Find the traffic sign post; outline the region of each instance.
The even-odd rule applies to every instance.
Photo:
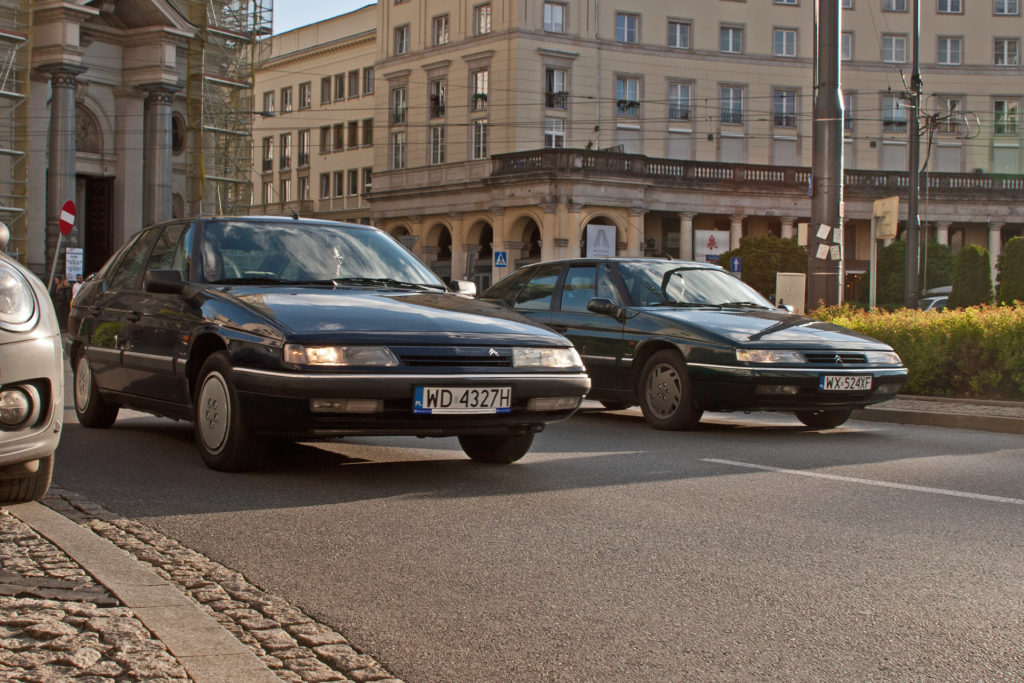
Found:
[[[74,228],[76,213],[76,208],[73,200],[66,200],[62,207],[58,219],[59,233],[47,287],[48,291],[52,288],[62,241],[64,236],[70,234]]]

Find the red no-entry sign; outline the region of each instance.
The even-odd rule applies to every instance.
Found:
[[[70,234],[74,226],[76,214],[75,203],[71,200],[67,200],[62,207],[59,218],[59,228],[62,235],[66,235]]]

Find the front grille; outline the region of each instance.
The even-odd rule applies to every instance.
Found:
[[[511,350],[505,348],[497,349],[490,347],[446,347],[406,349],[392,347],[405,367],[481,368],[507,368],[512,366]]]
[[[840,365],[851,364],[863,364],[867,362],[864,353],[837,352],[803,352],[809,363],[820,364]]]

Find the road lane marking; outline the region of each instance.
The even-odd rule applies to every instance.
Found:
[[[701,461],[732,466],[789,474],[859,484],[925,493],[929,493],[989,502],[1004,503],[1024,506],[1024,499],[1020,499],[929,487],[903,484],[816,472],[812,472],[748,463],[719,459],[706,458]]]

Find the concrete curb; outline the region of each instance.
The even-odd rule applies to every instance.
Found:
[[[941,427],[1014,434],[1024,434],[1024,420],[1018,418],[975,414],[961,414],[946,412],[927,412],[886,408],[867,408],[854,411],[851,419],[915,425]]]
[[[280,683],[280,679],[247,647],[225,629],[211,616],[174,586],[151,570],[125,551],[87,529],[38,503],[25,503],[5,507],[9,512],[60,548],[114,595],[162,642],[196,683],[219,683],[235,681],[239,683]]]

